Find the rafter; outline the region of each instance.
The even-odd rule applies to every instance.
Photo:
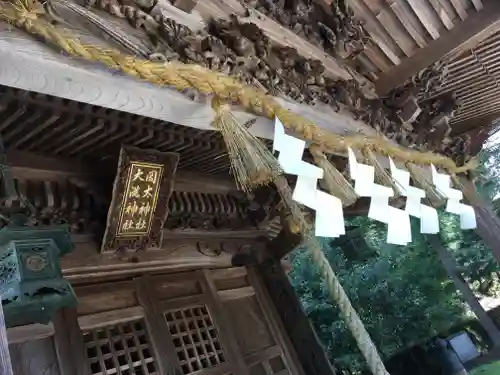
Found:
[[[376,89],[379,94],[386,94],[392,89],[402,84],[409,78],[421,70],[451,53],[458,53],[478,44],[481,41],[500,30],[500,2],[494,0],[484,2],[484,8],[476,13],[469,15],[467,19],[456,26],[447,32],[443,32],[439,38],[429,43],[426,47],[419,50],[412,56],[402,60],[400,64],[394,67],[385,73],[381,74],[375,85]]]

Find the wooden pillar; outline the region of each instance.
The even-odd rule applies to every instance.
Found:
[[[8,345],[7,332],[1,298],[0,301],[0,374],[5,375],[13,375],[13,371],[9,351]]]
[[[90,375],[90,369],[87,362],[86,351],[81,330],[78,323],[78,314],[75,308],[65,308],[59,310],[56,314],[53,321],[54,329],[54,342],[61,375]]]
[[[494,256],[500,264],[500,219],[496,214],[491,206],[485,203],[479,196],[473,182],[465,178],[461,177],[460,180],[465,197],[469,203],[474,207],[476,215],[477,225],[477,232],[485,244],[491,249]]]
[[[438,235],[428,235],[427,237],[431,246],[435,249],[442,264],[457,289],[461,294],[463,298],[475,315],[489,337],[493,345],[496,347],[500,347],[500,332],[496,325],[479,302],[467,282],[463,278],[458,269],[459,265],[451,253],[442,245],[441,240]]]
[[[208,270],[198,271],[201,288],[207,299],[207,304],[209,308],[213,313],[212,318],[219,331],[223,347],[225,347],[229,360],[232,364],[234,373],[240,375],[250,375],[243,356],[230,325],[230,317],[228,317],[221,302],[217,296],[217,289],[213,280]]]
[[[158,306],[153,294],[157,292],[151,279],[150,275],[146,275],[134,280],[135,285],[139,302],[144,309],[144,317],[151,340],[153,350],[158,362],[160,375],[179,375],[183,373],[172,341],[168,327],[161,310]]]
[[[334,375],[335,371],[329,361],[324,348],[320,342],[309,320],[305,315],[302,309],[299,299],[282,268],[279,260],[270,260],[261,264],[255,268],[260,276],[266,289],[270,296],[287,333],[301,363],[305,373],[309,375]]]

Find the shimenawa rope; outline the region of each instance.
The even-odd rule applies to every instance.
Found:
[[[413,164],[433,164],[443,168],[451,173],[462,173],[475,167],[474,160],[459,168],[450,158],[430,152],[423,153],[416,151],[402,148],[385,139],[360,136],[340,136],[324,131],[313,123],[287,110],[271,97],[259,90],[221,73],[215,72],[197,65],[174,62],[168,63],[158,63],[126,55],[117,50],[93,45],[85,45],[69,34],[39,17],[43,13],[43,9],[30,0],[14,0],[14,3],[3,3],[0,8],[0,18],[15,25],[31,34],[42,38],[48,43],[62,50],[71,56],[78,57],[90,61],[99,62],[108,67],[155,84],[175,87],[178,91],[193,88],[204,94],[212,94],[221,101],[238,104],[250,112],[271,119],[278,117],[285,126],[305,139],[322,146],[323,150],[330,152],[345,152],[348,147],[356,149],[365,149]]]

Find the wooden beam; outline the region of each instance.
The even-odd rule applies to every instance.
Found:
[[[81,316],[78,317],[78,322],[81,329],[86,331],[98,329],[106,326],[110,326],[120,324],[126,322],[140,319],[144,317],[144,309],[140,306],[126,308],[102,312],[98,313]]]
[[[43,44],[35,41],[24,34],[0,22],[0,84],[26,90],[144,116],[199,129],[213,130],[212,123],[215,115],[209,100],[202,102],[194,101],[173,89],[157,86],[122,75],[112,74],[98,64],[87,64],[80,61],[57,53]],[[353,114],[343,109],[336,113],[330,106],[324,105],[311,106],[280,97],[274,97],[276,101],[286,109],[316,124],[320,129],[343,136],[356,135],[364,135],[370,137],[378,137],[377,131],[367,124],[354,119]],[[238,121],[245,123],[252,119],[256,120],[249,130],[255,136],[266,139],[273,139],[274,133],[273,121],[244,112],[235,107],[233,113]],[[389,162],[385,156],[378,155],[378,161],[388,168]],[[347,152],[341,152],[341,156],[347,156]]]
[[[464,121],[457,122],[452,124],[451,127],[452,129],[451,136],[458,136],[483,127],[488,126],[494,121],[500,118],[500,111],[499,111],[480,117]]]
[[[77,178],[84,180],[100,178],[112,178],[116,172],[116,162],[101,163],[98,170],[90,165],[79,161],[65,158],[49,157],[26,151],[12,150],[8,150],[6,155],[8,164],[11,167],[14,178],[52,181],[55,180]],[[177,172],[176,175],[174,191],[193,192],[216,193],[227,194],[228,192],[237,191],[237,187],[233,179],[229,177],[219,176],[216,178],[208,176],[202,176],[198,173],[186,172]]]
[[[301,365],[299,357],[290,339],[288,330],[286,329],[274,303],[275,302],[268,291],[260,274],[257,268],[253,267],[247,267],[249,282],[255,290],[257,300],[268,323],[275,342],[280,345],[287,363],[292,374],[303,375],[309,372],[305,372]]]
[[[27,325],[14,327],[7,329],[7,335],[9,344],[21,344],[28,341],[33,341],[42,339],[48,337],[53,336],[54,332],[54,328],[52,323],[46,324],[37,324],[39,323]]]
[[[492,206],[487,204],[480,198],[476,188],[475,187],[473,182],[461,176],[460,181],[462,186],[462,190],[467,201],[474,207],[477,221],[477,232],[487,247],[488,246],[492,251],[493,255],[500,264],[500,219],[493,210]]]
[[[72,253],[61,259],[61,263],[64,277],[73,283],[83,282],[91,280],[98,280],[138,276],[145,273],[157,273],[178,272],[192,269],[215,268],[226,268],[231,267],[231,254],[222,253],[218,256],[204,256],[197,251],[196,246],[179,245],[179,249],[175,251],[161,250],[145,251],[141,253],[111,254],[97,252],[93,254],[79,253],[78,248]]]
[[[356,72],[352,71],[344,66],[336,59],[327,53],[321,48],[314,45],[264,14],[252,8],[245,7],[242,3],[237,0],[206,0],[199,1],[193,11],[200,13],[205,20],[223,18],[228,18],[235,14],[237,15],[240,22],[250,22],[255,24],[261,28],[264,33],[277,45],[288,46],[295,48],[299,53],[305,57],[321,61],[325,67],[325,74],[337,79],[347,80],[354,79],[358,81],[365,95],[372,97],[374,96],[374,88],[372,83],[364,77]]]
[[[212,123],[215,115],[209,100],[202,102],[194,101],[173,89],[157,86],[122,75],[112,74],[99,64],[89,64],[57,53],[43,44],[32,39],[27,35],[0,22],[0,84],[21,89],[59,97],[125,112],[131,113],[204,130],[213,130]],[[336,113],[331,107],[323,106],[313,107],[282,98],[275,98],[284,106],[295,113],[315,122],[318,126],[333,133],[345,135],[363,133],[367,135],[375,135],[374,130],[368,125],[353,119],[352,114],[344,112]],[[257,119],[249,130],[256,136],[266,139],[273,139],[274,126],[271,120],[244,112],[236,107],[233,112],[239,122],[245,123],[252,119]]]
[[[426,47],[419,50],[411,57],[404,59],[401,63],[390,70],[380,75],[379,79],[375,83],[377,94],[382,95],[387,94],[390,90],[402,84],[409,78],[421,70],[427,67],[450,53],[457,53],[477,45],[481,41],[500,30],[500,2],[495,0],[491,0],[484,3],[484,9],[469,15],[466,20],[458,24],[452,29],[442,33],[439,38],[429,43]]]

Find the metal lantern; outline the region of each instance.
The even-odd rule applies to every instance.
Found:
[[[39,227],[31,227],[10,225],[0,230],[0,292],[7,326],[9,327],[33,323],[48,323],[55,312],[60,308],[76,306],[77,298],[69,282],[63,279],[60,264],[60,256],[72,251],[74,246],[67,226]]]

